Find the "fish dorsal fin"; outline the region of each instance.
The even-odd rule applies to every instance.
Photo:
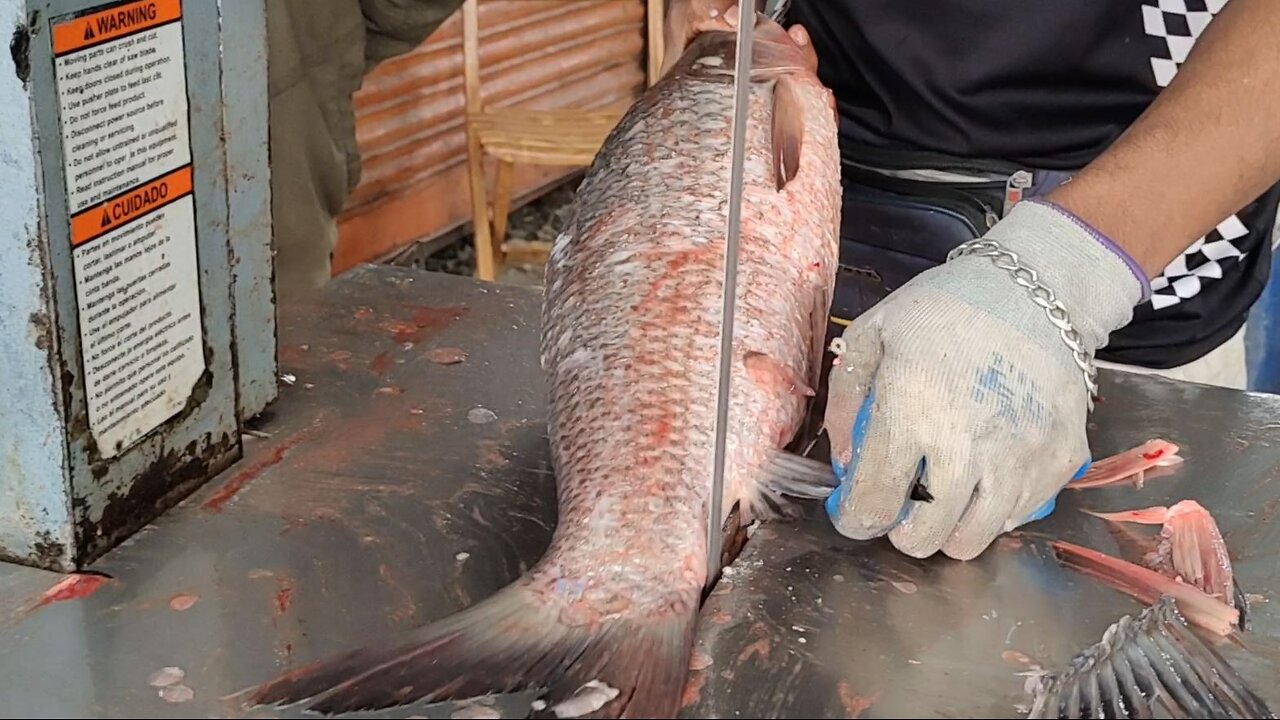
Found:
[[[772,128],[772,144],[777,191],[781,192],[798,173],[805,129],[802,103],[799,92],[790,78],[783,76],[775,83],[773,103]]]

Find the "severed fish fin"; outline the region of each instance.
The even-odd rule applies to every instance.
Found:
[[[775,82],[773,101],[772,130],[772,140],[775,174],[778,192],[784,190],[788,183],[798,174],[805,130],[803,102],[797,89],[790,78],[783,76]]]
[[[1161,534],[1167,541],[1168,564],[1172,569],[1173,579],[1189,583],[1229,606],[1244,611],[1237,601],[1243,594],[1235,580],[1227,544],[1210,512],[1194,500],[1183,500],[1168,508],[1161,506],[1112,513],[1086,512],[1113,522],[1128,522],[1162,526]],[[1243,611],[1239,626],[1244,627]]]
[[[765,482],[771,492],[777,495],[806,499],[824,499],[838,487],[838,480],[829,464],[785,451],[778,451],[771,460],[765,472]]]
[[[1162,717],[1185,718],[1276,718],[1263,699],[1248,687],[1241,676],[1212,647],[1202,641],[1190,630],[1170,596],[1163,596],[1135,617],[1125,616],[1106,630],[1100,642],[1079,653],[1063,672],[1040,677],[1033,691],[1033,704],[1028,718],[1141,718]]]
[[[1171,579],[1162,574],[1094,550],[1055,539],[1050,544],[1063,564],[1145,604],[1152,604],[1162,596],[1167,595],[1175,598],[1179,609],[1191,623],[1224,637],[1233,634],[1233,626],[1239,622],[1239,614],[1237,610],[1187,583]]]
[[[785,392],[808,397],[812,397],[816,394],[814,390],[802,376],[790,367],[764,353],[749,351],[744,354],[744,363],[749,377],[755,382],[766,387],[781,387]]]
[[[1165,524],[1169,509],[1162,506],[1153,506],[1153,507],[1135,510],[1112,512],[1099,512],[1088,510],[1084,512],[1112,522],[1130,522],[1142,524]]]
[[[1115,523],[1136,523],[1161,526],[1161,533],[1168,537],[1173,571],[1180,578],[1230,606],[1234,606],[1236,594],[1230,556],[1224,539],[1211,513],[1195,500],[1183,500],[1170,507],[1159,506],[1116,512],[1084,511]]]
[[[1127,481],[1133,481],[1139,488],[1144,484],[1146,471],[1158,467],[1171,467],[1184,461],[1178,454],[1180,446],[1160,438],[1154,438],[1139,446],[1108,457],[1093,464],[1084,476],[1068,484],[1069,489],[1086,489],[1108,486]]]
[[[1235,600],[1233,568],[1226,543],[1214,519],[1208,510],[1193,500],[1183,500],[1170,507],[1168,518],[1164,524],[1171,541],[1173,567],[1183,579],[1230,606]]]
[[[557,716],[585,716],[609,718],[676,717],[686,674],[697,608],[696,598],[685,607],[646,616],[621,618],[570,626],[560,620],[564,604],[538,596],[526,586],[516,584],[461,612],[415,631],[408,639],[393,646],[363,648],[289,672],[249,692],[246,706],[288,706],[306,702],[311,712],[327,715],[398,707],[418,702],[461,701],[485,695],[534,690],[543,691],[542,699]]]

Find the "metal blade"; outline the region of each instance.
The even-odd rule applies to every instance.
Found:
[[[737,281],[739,241],[744,183],[746,128],[751,87],[750,79],[753,33],[756,17],[754,9],[739,5],[740,13],[738,25],[734,83],[735,91],[732,142],[728,221],[725,251],[725,269],[722,293],[722,316],[714,458],[707,530],[708,538],[707,586],[713,584],[719,576],[722,547],[722,529],[720,520],[722,515],[732,357]]]

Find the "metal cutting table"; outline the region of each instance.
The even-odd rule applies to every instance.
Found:
[[[60,575],[0,565],[0,714],[4,717],[297,717],[300,710],[243,712],[223,698],[320,656],[392,637],[478,601],[514,579],[544,552],[557,519],[538,355],[540,296],[537,291],[388,267],[364,267],[343,276],[308,300],[280,307],[281,396],[251,432],[245,459],[92,566],[100,574],[58,601],[39,604]],[[683,713],[688,717],[1016,717],[1028,671],[1059,668],[1138,603],[1059,566],[1037,537],[1059,537],[1117,555],[1117,540],[1105,523],[1079,509],[1124,509],[1196,499],[1214,513],[1230,545],[1239,582],[1253,600],[1245,648],[1222,646],[1222,652],[1275,708],[1280,709],[1280,524],[1280,398],[1103,371],[1101,400],[1089,430],[1095,459],[1160,436],[1179,444],[1187,462],[1144,487],[1064,493],[1055,515],[999,542],[976,562],[916,561],[893,551],[886,541],[854,543],[835,534],[815,504],[800,521],[759,526],[704,607]],[[187,693],[161,692],[148,681],[165,668],[180,668]],[[378,713],[377,717],[449,717],[456,709],[441,707]]]

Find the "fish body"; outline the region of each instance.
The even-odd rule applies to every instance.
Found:
[[[309,709],[326,714],[537,688],[545,691],[538,705],[559,716],[674,717],[678,709],[707,571],[707,536],[716,407],[734,96],[735,35],[719,30],[696,36],[669,72],[633,105],[606,140],[581,184],[566,231],[553,246],[546,268],[541,357],[549,388],[549,434],[559,493],[559,521],[547,554],[529,573],[488,599],[418,631],[394,647],[364,648],[290,673],[253,691],[249,705],[314,701]],[[754,39],[723,511],[721,525],[736,504],[744,525],[786,506],[782,494],[821,496],[830,490],[831,468],[783,453],[801,424],[817,381],[837,261],[840,199],[835,100],[816,76],[816,60],[804,34],[759,15]]]
[[[542,357],[550,388],[550,432],[557,475],[565,490],[562,517],[571,518],[556,546],[557,577],[591,578],[603,559],[642,568],[643,579],[628,591],[680,588],[682,596],[697,597],[705,577],[706,504],[714,441],[732,122],[734,44],[727,32],[700,35],[664,83],[642,98],[601,151],[579,191],[576,214],[551,251],[547,265]],[[723,521],[736,501],[749,506],[745,523],[762,515],[761,490],[769,465],[798,429],[816,385],[838,253],[839,169],[831,95],[811,75],[785,79],[802,108],[804,144],[797,175],[780,192],[777,188],[772,124],[779,81],[756,80],[751,94],[737,296]],[[655,576],[649,568],[654,557],[683,557],[679,568]],[[757,45],[779,41],[760,32]]]

